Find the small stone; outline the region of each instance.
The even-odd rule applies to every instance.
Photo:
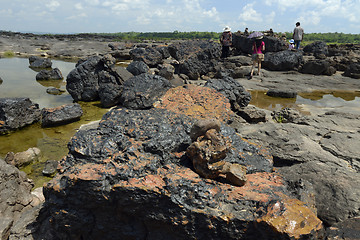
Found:
[[[205,135],[205,134],[208,130],[213,129],[217,130],[219,133],[220,129],[220,123],[218,120],[212,119],[206,119],[204,120],[198,120],[192,127],[190,133],[190,138],[194,141],[200,136]]]
[[[238,186],[242,186],[246,183],[247,179],[246,174],[246,166],[245,166],[238,164],[231,164],[229,168],[228,172],[226,172],[226,179],[231,183],[234,185]]]

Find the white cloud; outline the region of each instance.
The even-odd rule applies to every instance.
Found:
[[[262,22],[262,15],[255,10],[253,9],[253,5],[255,4],[251,3],[253,4],[247,4],[247,5],[243,7],[242,11],[244,12],[240,14],[239,19],[246,22]]]
[[[83,10],[83,7],[81,3],[77,3],[76,5],[75,3],[75,8],[78,10]]]
[[[85,13],[80,13],[82,14],[78,14],[71,16],[70,16],[65,19],[69,20],[72,20],[82,18],[86,18],[87,16],[87,14]]]
[[[84,1],[90,5],[94,6],[98,6],[100,3],[100,1],[98,0],[86,0]]]
[[[46,7],[51,11],[55,11],[60,5],[60,3],[56,1],[52,1],[48,3],[47,2]]]

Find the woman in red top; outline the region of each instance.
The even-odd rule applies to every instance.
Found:
[[[261,63],[263,60],[264,62],[264,55],[262,51],[266,50],[265,49],[265,44],[262,40],[263,36],[259,36],[261,37],[257,37],[255,41],[253,42],[252,51],[253,51],[252,58],[253,63],[252,65],[251,72],[249,78],[250,80],[253,76],[254,68],[257,63],[258,65],[258,74],[260,77]]]

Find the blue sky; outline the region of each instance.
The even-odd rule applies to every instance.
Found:
[[[0,30],[59,33],[76,33],[89,32],[106,33],[134,31],[139,32],[203,31],[221,32],[225,25],[230,26],[233,31],[244,30],[246,26],[251,30],[263,31],[271,28],[276,32],[292,32],[296,22],[300,21],[306,33],[322,33],[327,32],[360,33],[360,0],[300,0],[296,1],[282,0],[223,0],[219,1],[209,0],[82,0],[0,0]]]

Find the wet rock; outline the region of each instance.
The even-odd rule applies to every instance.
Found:
[[[147,64],[146,66],[146,63],[142,61],[132,61],[127,67],[126,69],[130,72],[135,76],[139,75],[143,73],[149,73],[149,68]]]
[[[27,165],[38,160],[39,157],[41,152],[39,148],[33,147],[34,148],[29,148],[29,149],[23,152],[14,153],[12,152],[8,152],[5,157],[5,162],[19,168]]]
[[[31,124],[40,120],[41,111],[39,108],[38,104],[34,103],[28,98],[0,98],[0,134],[5,134],[9,132]]]
[[[360,79],[360,63],[351,63],[346,69],[343,75],[349,77],[357,79]]]
[[[52,64],[51,60],[47,58],[43,58],[36,56],[33,56],[29,57],[29,63],[31,68],[51,68]]]
[[[63,76],[61,72],[58,68],[55,68],[51,70],[47,70],[45,69],[40,71],[36,76],[36,80],[62,80],[63,78]]]
[[[288,98],[295,98],[297,97],[297,93],[298,92],[289,90],[273,89],[269,89],[266,94],[269,96],[273,97]]]
[[[48,160],[45,163],[43,171],[42,169],[42,174],[46,176],[53,176],[57,171],[58,161],[52,160]]]
[[[270,52],[266,52],[263,64],[263,67],[269,69],[269,70],[280,71],[287,71],[297,69],[303,61],[303,57],[301,53],[296,51],[284,50],[286,51],[274,52],[276,53]]]
[[[171,86],[170,82],[166,79],[160,76],[147,74],[142,74],[133,77],[123,83],[123,90],[120,99],[120,103],[124,106],[128,108],[135,109],[147,109],[152,107],[153,105]]]
[[[56,95],[60,95],[64,93],[65,91],[58,88],[52,87],[53,88],[49,88],[45,91],[49,94]]]
[[[141,46],[130,51],[130,55],[132,60],[137,61],[142,61],[145,63],[150,67],[155,67],[163,62],[163,58],[161,53],[157,50],[154,48],[150,47],[142,48]]]
[[[251,94],[245,90],[245,89],[241,84],[230,77],[226,77],[222,79],[210,79],[210,80],[206,82],[205,87],[209,87],[214,89],[223,94],[228,98],[231,104],[232,109],[236,111],[248,105],[251,99]]]
[[[78,103],[73,103],[75,104],[68,104],[64,105],[54,108],[46,108],[42,109],[41,114],[41,126],[44,127],[49,127],[62,125],[70,123],[76,121],[78,121],[83,114],[83,111],[81,107]]]
[[[241,109],[236,112],[236,113],[244,119],[249,123],[253,123],[266,122],[266,113],[262,110],[254,106],[248,106],[246,107]]]

